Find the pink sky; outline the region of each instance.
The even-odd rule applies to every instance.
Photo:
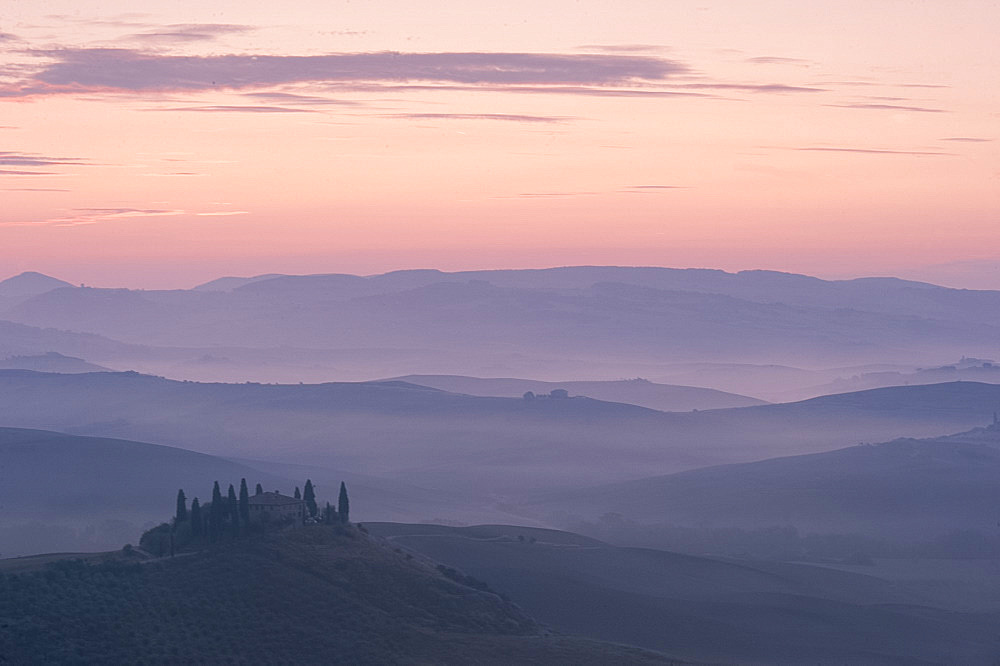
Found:
[[[0,22],[0,273],[36,270],[97,286],[185,287],[225,274],[333,272],[371,273],[407,267],[470,268],[547,266],[584,263],[778,269],[828,276],[897,274],[967,286],[1000,288],[1000,52],[1000,5],[994,2],[662,2],[299,2],[289,7],[253,2],[48,2],[8,3]]]

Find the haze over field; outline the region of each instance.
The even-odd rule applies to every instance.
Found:
[[[983,0],[860,2],[597,0],[253,3],[49,0],[8,4],[0,14],[0,662],[91,663],[654,664],[1000,664],[1000,142],[998,119],[1000,4]]]

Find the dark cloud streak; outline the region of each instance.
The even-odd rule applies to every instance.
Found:
[[[41,67],[21,88],[21,94],[98,91],[192,91],[256,88],[293,83],[316,82],[379,82],[436,81],[475,85],[576,85],[599,86],[646,81],[663,81],[673,75],[688,72],[687,65],[656,57],[582,54],[576,55],[523,53],[355,53],[309,56],[233,55],[211,56],[166,56],[125,49],[99,49],[71,49],[37,52],[56,61]]]

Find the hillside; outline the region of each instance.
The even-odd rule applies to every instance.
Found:
[[[408,375],[392,379],[453,392],[482,396],[505,397],[520,397],[528,391],[544,396],[557,389],[563,389],[575,396],[584,396],[605,401],[632,404],[662,411],[685,411],[752,406],[766,403],[758,399],[711,389],[654,383],[644,379],[635,379],[612,381],[581,381],[549,382],[512,378],[484,378],[448,375]]]
[[[0,657],[12,663],[136,663],[140,662],[429,664],[506,663],[668,663],[665,658],[637,650],[545,634],[531,618],[497,595],[466,586],[425,563],[396,552],[352,528],[310,527],[233,543],[191,555],[139,564],[116,562],[95,566],[62,561],[37,574],[0,575]]]
[[[719,663],[816,664],[989,663],[1000,651],[994,629],[998,617],[996,605],[990,613],[956,613],[896,583],[870,576],[799,565],[718,560],[638,548],[621,548],[556,531],[506,526],[480,526],[473,528],[369,523],[366,527],[407,551],[432,558],[482,580],[513,599],[538,620],[560,631],[663,650],[684,658]]]
[[[965,382],[884,389],[819,398],[798,403],[684,413],[665,413],[634,406],[582,398],[533,400],[460,395],[400,382],[334,383],[311,385],[215,384],[174,381],[132,373],[51,374],[0,370],[0,394],[6,425],[143,441],[221,456],[319,466],[396,479],[425,488],[484,496],[609,483],[707,466],[829,450],[868,441],[935,436],[966,430],[989,421],[1000,402],[1000,386]]]
[[[29,271],[0,281],[0,313],[31,298],[62,287],[73,287],[70,283],[37,272]]]
[[[43,372],[68,373],[98,372],[109,371],[109,368],[90,363],[82,359],[53,352],[48,352],[44,354],[20,356],[11,356],[0,360],[0,369],[18,369],[31,370]]]
[[[905,439],[874,445],[860,445],[828,452],[707,468],[575,491],[540,496],[527,506],[547,516],[561,516],[562,524],[573,524],[572,513],[582,520],[605,514],[620,514],[620,537],[627,538],[626,521],[634,521],[632,538],[652,525],[713,529],[728,528],[754,529],[793,526],[803,533],[859,534],[878,539],[916,541],[936,539],[952,531],[967,530],[992,535],[1000,512],[1000,428],[989,427],[949,437],[921,440]]]

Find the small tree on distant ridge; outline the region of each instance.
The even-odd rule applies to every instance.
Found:
[[[315,494],[313,485],[310,479],[307,479],[302,498],[305,503],[310,516],[310,517],[315,518],[317,514],[318,510],[317,504],[315,498]]]
[[[348,524],[349,522],[349,501],[347,491],[344,482],[341,482],[338,501],[338,514],[341,523]]]
[[[301,493],[299,487],[296,486],[294,492],[294,498],[298,500],[302,499]]]
[[[188,514],[185,495],[182,489],[179,489],[177,494],[176,503],[175,522],[179,523],[188,520]]]
[[[260,495],[264,492],[261,484],[257,482],[255,490],[255,495]]]

